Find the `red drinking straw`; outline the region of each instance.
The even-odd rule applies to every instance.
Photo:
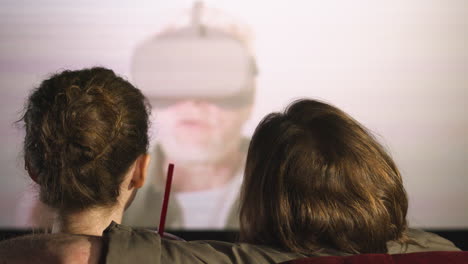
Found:
[[[158,232],[161,237],[163,237],[167,212],[167,210],[169,199],[173,174],[174,166],[171,162],[168,166],[168,170],[167,174],[165,190],[163,203],[160,217],[160,221],[159,225]]]

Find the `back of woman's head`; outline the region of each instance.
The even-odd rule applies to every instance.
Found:
[[[312,100],[299,100],[290,105],[283,113],[272,113],[265,117],[256,129],[249,148],[241,197],[241,239],[246,242],[269,245],[293,252],[310,253],[323,248],[333,249],[349,253],[378,253],[387,251],[386,242],[391,240],[406,241],[406,227],[407,199],[399,172],[391,158],[365,128],[339,109],[324,103]]]
[[[125,173],[139,155],[146,153],[148,146],[148,106],[144,97],[139,90],[111,70],[103,68],[93,68],[75,71],[64,71],[44,81],[29,95],[23,120],[26,132],[24,144],[24,155],[26,168],[33,179],[40,185],[40,200],[55,209],[68,211],[79,210],[96,206],[109,206],[116,203],[122,181]]]

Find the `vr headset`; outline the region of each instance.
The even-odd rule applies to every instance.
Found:
[[[133,56],[131,68],[134,83],[156,107],[164,107],[182,100],[199,100],[208,101],[224,107],[240,107],[252,103],[254,95],[254,79],[257,74],[257,70],[254,58],[250,54],[244,44],[240,41],[221,31],[211,28],[193,26],[159,35],[145,42],[137,48]]]

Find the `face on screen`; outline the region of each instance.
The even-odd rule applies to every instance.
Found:
[[[155,117],[155,124],[158,128],[156,136],[160,145],[166,156],[179,162],[213,162],[223,157],[227,152],[232,151],[239,146],[241,138],[241,130],[244,123],[249,117],[251,109],[251,105],[234,108],[228,108],[220,106],[211,102],[199,100],[183,100],[163,108],[154,107]]]

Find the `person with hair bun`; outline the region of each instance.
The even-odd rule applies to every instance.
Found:
[[[25,159],[29,174],[41,187],[41,200],[58,210],[60,216],[55,230],[62,233],[31,238],[27,237],[0,243],[0,260],[31,260],[20,252],[29,251],[39,260],[48,263],[275,263],[311,256],[343,256],[367,253],[404,253],[424,251],[459,251],[452,243],[436,235],[408,228],[406,218],[408,203],[401,176],[394,162],[383,148],[363,126],[339,109],[328,104],[313,100],[300,100],[293,103],[282,113],[273,113],[266,116],[255,130],[248,152],[240,204],[241,242],[236,244],[216,241],[183,241],[167,239],[150,230],[136,229],[119,224],[124,208],[130,204],[134,193],[144,182],[147,162],[146,145],[147,114],[143,98],[138,91],[109,71],[100,68],[75,72],[65,72],[43,83],[30,97],[24,120],[26,128]]]
[[[24,154],[25,166],[30,177],[38,184],[40,201],[57,212],[53,227],[53,232],[77,233],[91,235],[102,235],[102,231],[113,221],[120,222],[126,204],[130,202],[139,188],[143,185],[149,160],[148,150],[148,122],[149,108],[145,98],[140,91],[127,81],[115,75],[113,71],[103,68],[93,68],[81,70],[61,72],[42,82],[40,86],[33,91],[28,100],[24,115],[22,119],[26,132],[24,143]]]

